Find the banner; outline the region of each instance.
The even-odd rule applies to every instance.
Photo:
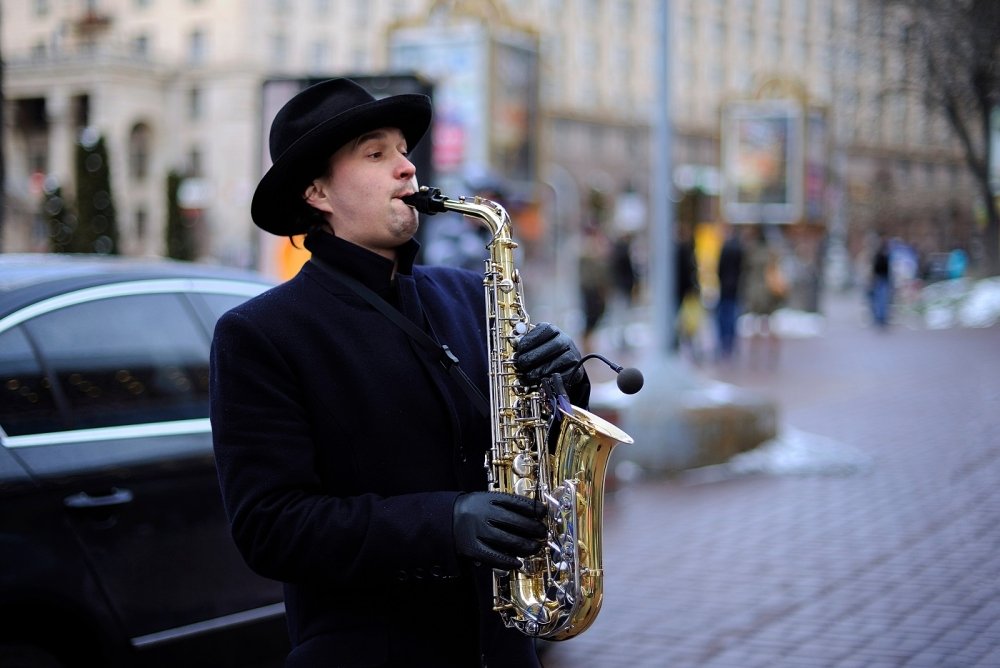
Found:
[[[787,100],[763,100],[731,103],[723,111],[723,178],[722,203],[725,217],[732,223],[752,223],[785,224],[795,222],[803,218],[803,115],[799,103]]]

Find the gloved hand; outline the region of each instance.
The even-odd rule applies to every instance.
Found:
[[[482,491],[465,493],[456,498],[453,513],[453,528],[457,553],[494,568],[509,570],[521,567],[518,557],[530,556],[540,549],[546,536],[546,525],[541,521],[545,513],[544,505],[522,496],[503,493]]]
[[[582,366],[573,369],[583,357],[570,337],[552,324],[543,322],[536,325],[522,337],[515,346],[514,367],[522,383],[529,385],[538,385],[543,378],[555,373],[559,373],[566,389],[572,393],[572,388],[585,378],[585,373]]]

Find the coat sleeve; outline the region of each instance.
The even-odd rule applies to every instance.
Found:
[[[306,581],[345,586],[369,578],[405,578],[410,572],[446,580],[458,575],[460,570],[454,547],[451,513],[458,491],[426,492],[384,497],[372,494],[338,497],[325,493],[315,470],[315,446],[305,411],[301,388],[281,348],[242,312],[232,311],[222,317],[216,327],[211,356],[211,415],[215,453],[222,493],[234,540],[249,566],[263,576],[291,583]]]

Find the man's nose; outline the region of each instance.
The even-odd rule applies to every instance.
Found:
[[[401,161],[399,167],[400,178],[410,178],[416,174],[416,166],[405,156],[401,156]]]

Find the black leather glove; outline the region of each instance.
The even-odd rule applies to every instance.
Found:
[[[522,383],[529,385],[537,385],[544,378],[556,373],[560,374],[565,388],[571,393],[574,386],[584,379],[585,373],[582,366],[576,367],[582,356],[571,338],[554,325],[542,322],[536,325],[522,337],[515,346],[514,367]]]
[[[522,496],[496,492],[483,492],[462,493],[456,500],[453,512],[453,528],[457,553],[494,568],[509,570],[519,568],[521,564],[517,558],[533,555],[541,548],[546,535],[546,526],[541,520],[545,513],[544,505]]]

